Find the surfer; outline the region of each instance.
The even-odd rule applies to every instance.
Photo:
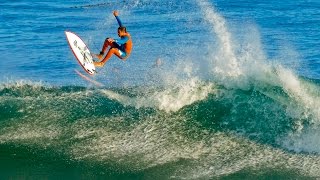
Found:
[[[117,16],[119,15],[118,11],[113,11],[113,15],[114,15],[119,25],[118,30],[118,36],[121,38],[119,39],[106,38],[101,51],[99,55],[98,53],[96,56],[100,61],[101,62],[94,62],[95,67],[101,67],[110,59],[112,55],[115,55],[122,60],[126,60],[130,54],[131,52],[132,46],[132,42],[130,34],[127,32],[126,28],[122,23],[119,17]],[[109,46],[111,47],[104,58],[103,57],[106,51]]]

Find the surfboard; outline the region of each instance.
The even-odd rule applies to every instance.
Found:
[[[90,52],[90,51],[86,45],[80,37],[74,33],[69,31],[65,31],[65,34],[70,47],[74,55],[79,63],[82,67],[88,74],[93,75],[96,73],[94,64],[93,63],[93,58]]]

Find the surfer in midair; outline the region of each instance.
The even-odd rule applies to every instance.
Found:
[[[130,54],[132,49],[132,40],[130,35],[127,31],[125,25],[124,27],[122,23],[118,15],[119,15],[118,11],[113,11],[113,15],[114,15],[119,25],[118,30],[118,36],[121,38],[119,39],[106,38],[103,45],[101,52],[95,56],[101,61],[99,62],[94,62],[95,67],[101,67],[110,59],[112,55],[115,55],[122,60],[126,60]],[[106,55],[104,57],[105,52],[109,46],[110,48]]]

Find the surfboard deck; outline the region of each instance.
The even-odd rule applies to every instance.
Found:
[[[65,34],[70,47],[74,55],[79,63],[82,67],[88,74],[93,75],[96,73],[95,67],[93,63],[93,58],[87,46],[84,42],[79,36],[74,33],[69,31],[65,31]]]

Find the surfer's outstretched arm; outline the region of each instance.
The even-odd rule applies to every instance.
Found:
[[[118,15],[119,15],[118,11],[115,10],[113,13],[119,25],[119,27],[123,27],[123,25]]]

